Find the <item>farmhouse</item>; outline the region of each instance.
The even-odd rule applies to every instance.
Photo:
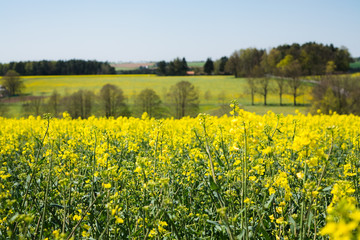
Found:
[[[0,85],[0,98],[3,98],[9,96],[9,92],[8,91],[4,86]]]

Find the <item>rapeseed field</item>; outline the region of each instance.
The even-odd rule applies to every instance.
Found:
[[[10,119],[0,118],[0,238],[31,239],[329,239],[360,239],[360,192],[359,186],[360,164],[360,118],[352,115],[345,116],[334,113],[330,115],[277,115],[271,112],[261,116],[238,109],[233,105],[231,115],[219,118],[201,114],[196,118],[154,120],[144,114],[142,118],[90,118],[86,120],[72,119],[65,112],[62,119],[52,119],[48,116],[34,118]]]

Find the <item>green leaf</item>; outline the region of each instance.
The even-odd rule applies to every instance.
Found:
[[[310,212],[308,220],[308,228],[310,228],[313,217],[314,216],[312,212]]]
[[[219,226],[222,226],[216,221],[206,220],[206,222]]]
[[[242,229],[241,233],[237,236],[237,239],[242,240],[245,234],[245,229]]]
[[[19,213],[15,213],[15,214],[12,218],[11,216],[10,223],[11,223],[15,222],[17,218],[19,215]]]
[[[220,189],[220,188],[215,182],[212,176],[209,178],[210,186],[211,190],[216,191]]]
[[[265,209],[268,209],[270,206],[275,197],[275,194],[272,194],[270,197],[269,201],[266,202],[264,206]]]
[[[222,167],[224,167],[225,166],[222,160],[221,160],[219,156],[218,156],[214,159],[216,159],[218,164]]]
[[[257,229],[261,234],[262,232],[263,237],[262,235],[262,239],[271,240],[271,238],[269,234],[267,232],[262,226],[258,225]]]
[[[332,190],[332,186],[329,186],[323,189],[321,190],[324,192]]]
[[[295,230],[297,227],[295,220],[290,216],[289,216],[288,220],[290,224],[290,228],[292,233],[294,234],[295,232]]]

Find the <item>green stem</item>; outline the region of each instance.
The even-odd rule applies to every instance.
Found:
[[[42,215],[42,221],[40,233],[40,239],[42,239],[43,229],[44,224],[45,220],[45,216],[47,208],[47,204],[49,189],[49,187],[51,183],[51,177],[52,161],[52,157],[50,157],[49,164],[49,172],[47,182],[46,192],[45,194],[44,207]]]
[[[85,216],[86,216],[90,209],[95,203],[97,199],[104,194],[106,193],[103,193],[102,195],[98,195],[94,200],[88,207],[83,214],[81,218],[78,222],[74,227],[69,235],[66,240],[69,240],[75,232],[78,227],[83,220]]]
[[[26,192],[25,192],[21,206],[21,209],[24,209],[27,202],[27,196],[29,192],[30,187],[35,176],[37,167],[38,161],[40,155],[41,149],[42,151],[44,141],[46,136],[48,133],[50,122],[50,118],[47,118],[47,127],[44,135],[41,142],[40,147],[38,150],[33,167],[31,174],[30,180],[26,188]],[[13,233],[15,234],[17,229],[18,223],[19,222],[16,222]]]
[[[209,159],[210,164],[211,172],[212,177],[215,184],[218,185],[217,182],[213,163],[212,158],[210,151],[208,140],[208,136],[206,130],[205,117],[204,119],[203,127],[205,138],[205,150]],[[230,239],[233,240],[234,239],[233,234],[231,230],[226,212],[225,213],[224,220],[227,232],[228,232],[229,236]],[[216,191],[219,197],[218,199],[220,204],[221,208],[225,208],[226,207],[222,200],[221,193],[218,191]],[[196,136],[200,142],[201,142],[200,138],[198,136],[196,130],[195,132]]]
[[[248,153],[247,148],[247,134],[245,122],[243,123],[244,127],[244,141],[245,149],[243,161],[243,202],[244,204],[244,201],[247,197],[247,168],[248,170],[247,161],[247,157]],[[245,235],[245,239],[249,239],[248,220],[247,204],[245,202],[244,207],[244,221]]]
[[[304,220],[305,204],[306,200],[306,196],[303,196],[303,200],[301,204],[301,209],[300,226],[300,240],[304,239],[305,237]],[[303,187],[304,187],[306,182],[307,166],[306,162],[305,165],[304,170]]]
[[[45,133],[41,142],[41,144],[36,156],[35,161],[33,166],[34,166],[32,171],[30,180],[26,189],[26,191],[23,199],[22,206],[23,208],[26,202],[26,199],[31,185],[36,173],[36,170],[41,150],[42,150],[44,141],[49,129],[50,119],[48,119],[47,123],[47,127]]]

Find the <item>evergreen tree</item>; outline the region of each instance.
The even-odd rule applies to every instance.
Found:
[[[212,58],[207,58],[207,59],[204,65],[204,72],[208,74],[208,75],[212,74],[212,73],[214,70],[214,64],[212,60],[210,59]]]

